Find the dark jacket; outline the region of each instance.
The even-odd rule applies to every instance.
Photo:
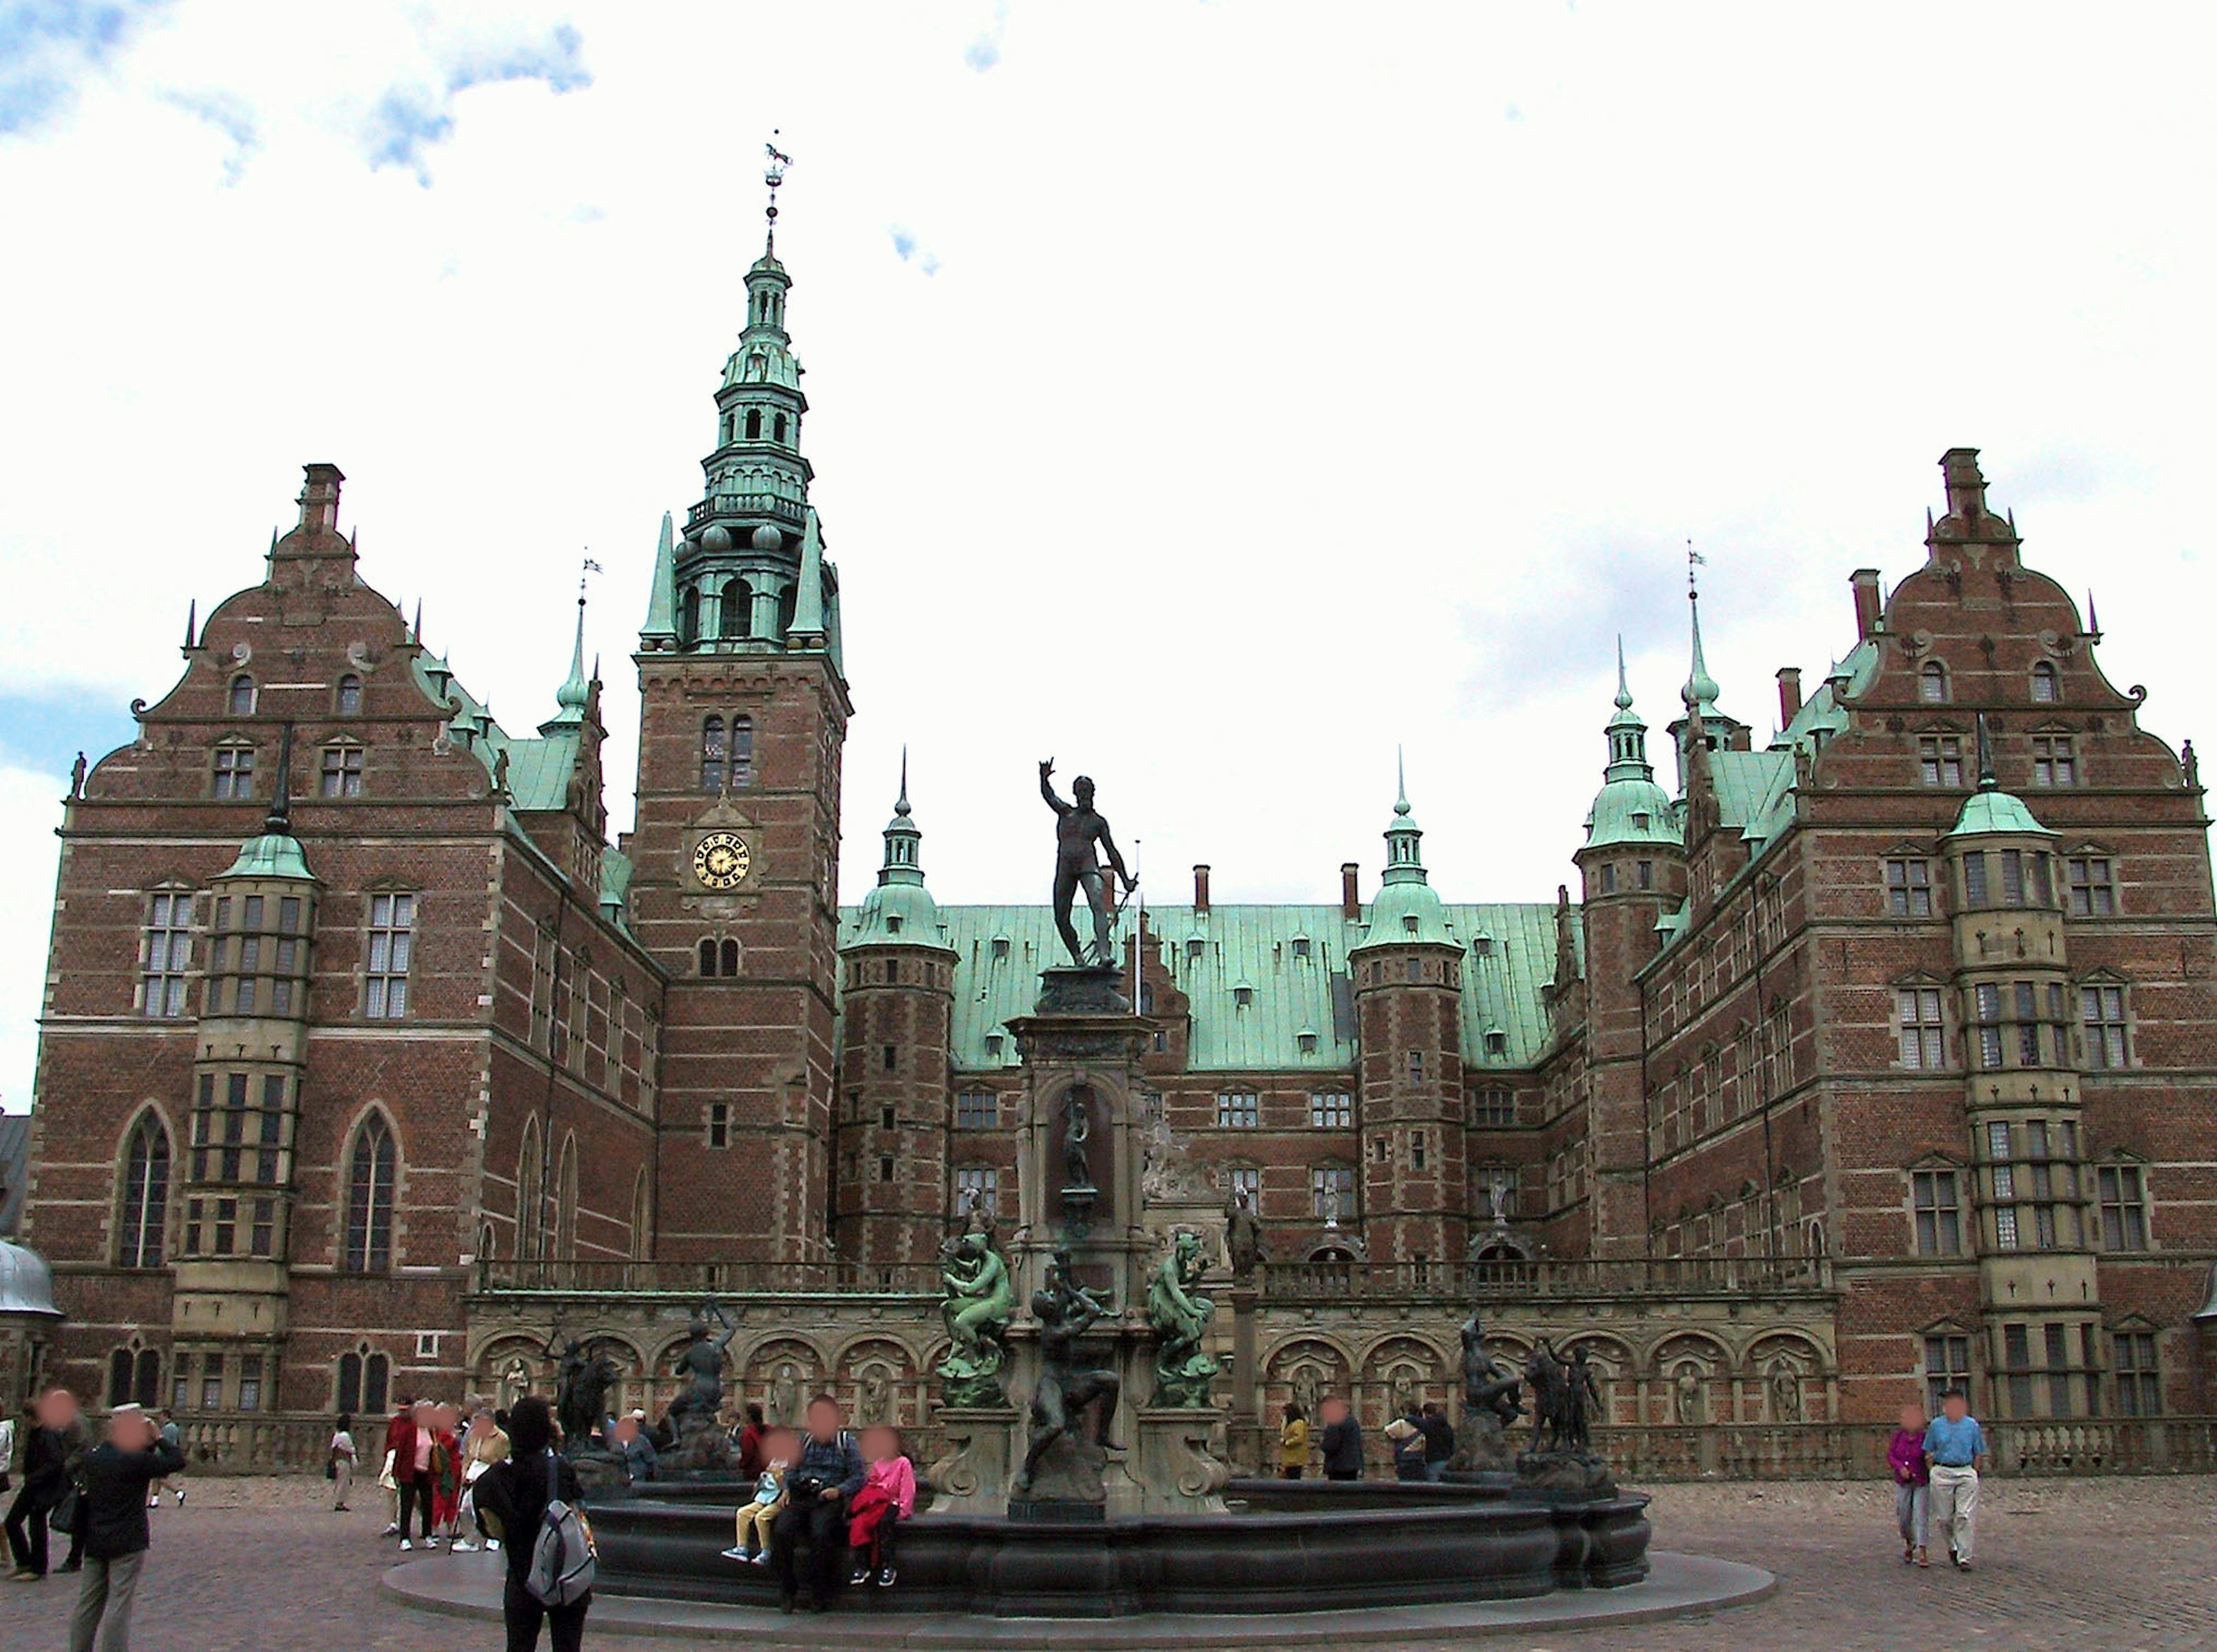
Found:
[[[654,1480],[658,1471],[658,1460],[655,1447],[642,1432],[619,1447],[628,1484]]]
[[[805,1436],[800,1457],[789,1474],[787,1483],[789,1495],[798,1482],[804,1489],[811,1483],[819,1488],[835,1486],[845,1498],[851,1499],[862,1485],[866,1471],[859,1450],[850,1434],[843,1430],[829,1443],[819,1443],[812,1436]]]
[[[532,1459],[497,1463],[475,1482],[474,1499],[479,1510],[499,1519],[504,1537],[502,1551],[510,1579],[521,1587],[529,1573],[547,1502],[547,1463],[550,1452]],[[574,1468],[566,1458],[556,1457],[556,1491],[560,1500],[576,1504],[583,1495]]]
[[[1442,1415],[1434,1414],[1418,1416],[1417,1422],[1425,1441],[1424,1457],[1426,1463],[1448,1461],[1454,1456],[1456,1447],[1454,1426]]]
[[[741,1480],[757,1479],[764,1467],[763,1439],[766,1429],[750,1420],[739,1430],[737,1441],[738,1457],[737,1473]]]
[[[70,1450],[66,1436],[60,1431],[34,1426],[26,1439],[23,1459],[23,1494],[32,1499],[34,1503],[51,1505],[61,1496],[66,1483]]]
[[[145,1451],[127,1452],[105,1441],[86,1456],[82,1470],[83,1491],[81,1507],[85,1555],[93,1558],[110,1561],[146,1550],[150,1544],[147,1506],[148,1485],[154,1480],[181,1472],[186,1464],[182,1451],[159,1441]]]
[[[1360,1475],[1364,1466],[1362,1442],[1360,1426],[1351,1415],[1343,1420],[1328,1425],[1322,1431],[1320,1448],[1326,1473],[1351,1471]]]

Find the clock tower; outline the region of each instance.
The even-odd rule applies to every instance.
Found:
[[[850,703],[841,661],[837,582],[808,490],[812,473],[800,443],[807,404],[784,318],[791,281],[775,252],[775,195],[785,162],[771,150],[770,240],[746,275],[746,321],[715,394],[716,425],[703,496],[679,527],[665,515],[638,655],[642,703],[635,830],[623,845],[632,863],[630,925],[670,973],[658,1079],[656,1259],[754,1264],[822,1261],[827,1254],[837,958],[837,875],[841,756]]]

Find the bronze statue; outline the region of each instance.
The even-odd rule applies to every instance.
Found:
[[[1091,1095],[1090,1089],[1083,1084],[1071,1086],[1065,1098],[1063,1148],[1066,1187],[1084,1188],[1092,1186],[1088,1151],[1091,1124],[1089,1104]]]
[[[1470,1420],[1490,1415],[1505,1430],[1525,1414],[1520,1400],[1521,1379],[1513,1369],[1488,1352],[1484,1340],[1479,1308],[1474,1304],[1469,1317],[1461,1328],[1465,1414]]]
[[[1148,1321],[1158,1336],[1157,1385],[1152,1404],[1166,1407],[1204,1407],[1209,1405],[1211,1383],[1220,1369],[1219,1362],[1205,1350],[1204,1342],[1214,1310],[1213,1301],[1195,1290],[1207,1269],[1197,1233],[1181,1228],[1151,1284],[1147,1306]]]
[[[1567,1362],[1556,1353],[1550,1342],[1543,1339],[1533,1351],[1524,1373],[1534,1391],[1532,1451],[1535,1453],[1557,1452],[1582,1457],[1590,1454],[1592,1419],[1603,1404],[1596,1368],[1583,1345],[1576,1348]]]
[[[1005,1335],[1016,1298],[1006,1264],[994,1247],[991,1220],[973,1198],[969,1206],[963,1232],[942,1244],[942,1318],[951,1346],[935,1370],[942,1381],[944,1403],[958,1407],[1005,1406],[1001,1374],[1006,1361]]]
[[[1262,1257],[1262,1224],[1245,1188],[1236,1189],[1226,1205],[1226,1259],[1235,1280],[1244,1282],[1251,1278]]]
[[[563,1450],[567,1456],[603,1448],[600,1437],[606,1420],[606,1395],[619,1375],[614,1362],[602,1352],[600,1341],[571,1338],[557,1355],[554,1338],[549,1337],[546,1356],[557,1360],[556,1414],[564,1435]]]
[[[1029,1439],[1026,1457],[1011,1488],[1020,1494],[1030,1491],[1039,1463],[1055,1441],[1070,1433],[1084,1441],[1084,1417],[1089,1408],[1098,1406],[1098,1419],[1090,1442],[1104,1449],[1115,1449],[1108,1433],[1120,1395],[1121,1381],[1114,1369],[1091,1366],[1082,1360],[1079,1342],[1100,1320],[1113,1316],[1113,1307],[1075,1280],[1070,1253],[1058,1251],[1048,1263],[1046,1288],[1033,1296],[1031,1309],[1040,1325],[1041,1371],[1030,1401]]]
[[[715,1426],[722,1403],[722,1375],[726,1362],[725,1352],[736,1333],[736,1327],[713,1297],[706,1301],[689,1325],[691,1341],[676,1363],[676,1375],[689,1381],[671,1401],[664,1420],[668,1437],[681,1442],[695,1432]],[[721,1327],[722,1335],[712,1338],[709,1324],[711,1315]]]
[[[1107,865],[1123,882],[1127,896],[1137,887],[1112,838],[1108,821],[1094,809],[1095,783],[1081,775],[1073,782],[1074,804],[1062,801],[1050,784],[1054,765],[1051,758],[1039,763],[1041,795],[1058,815],[1058,845],[1053,900],[1058,931],[1076,967],[1107,967],[1112,963],[1111,929],[1115,910],[1109,900],[1114,886],[1105,887],[1095,846],[1106,855]],[[1093,938],[1090,952],[1081,948],[1071,919],[1074,894],[1082,887],[1091,911]]]

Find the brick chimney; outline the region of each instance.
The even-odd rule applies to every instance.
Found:
[[[1778,684],[1781,726],[1782,730],[1790,724],[1802,705],[1802,694],[1800,668],[1790,666],[1779,669],[1776,674]]]
[[[1341,866],[1342,885],[1342,911],[1343,919],[1351,922],[1361,920],[1362,910],[1359,891],[1360,866],[1356,863],[1345,863]]]
[[[1942,458],[1948,515],[1959,518],[1968,527],[1974,527],[1985,513],[1985,483],[1978,466],[1978,449],[1967,448],[1949,449]]]
[[[313,463],[305,466],[306,483],[299,501],[301,508],[300,529],[312,535],[324,530],[336,531],[340,486],[345,478],[337,466],[327,463]]]
[[[1850,579],[1853,591],[1857,628],[1859,637],[1869,638],[1878,631],[1882,614],[1880,590],[1880,572],[1873,567],[1853,571]]]
[[[1193,906],[1196,914],[1204,915],[1210,911],[1210,866],[1207,863],[1195,863],[1193,868],[1194,882]]]

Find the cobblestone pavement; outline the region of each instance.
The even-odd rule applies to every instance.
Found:
[[[1940,1564],[1922,1572],[1899,1565],[1887,1487],[1802,1483],[1668,1485],[1654,1488],[1658,1547],[1751,1561],[1780,1575],[1773,1599],[1710,1617],[1626,1628],[1490,1637],[1479,1644],[1522,1652],[1574,1652],[1637,1643],[1643,1652],[1714,1652],[1720,1639],[1782,1652],[1900,1652],[1905,1646],[2152,1652],[2217,1647],[2217,1531],[2210,1514],[2217,1480],[2190,1478],[1987,1482],[1981,1512],[1978,1570],[1962,1576]],[[377,1576],[400,1558],[378,1535],[384,1516],[374,1487],[344,1515],[329,1511],[321,1480],[194,1480],[183,1510],[167,1501],[158,1513],[132,1643],[138,1652],[464,1652],[501,1645],[497,1626],[419,1614],[376,1596]],[[0,1584],[0,1647],[9,1652],[62,1652],[76,1578],[56,1576],[40,1585]],[[681,1643],[589,1636],[587,1641],[681,1650]]]

